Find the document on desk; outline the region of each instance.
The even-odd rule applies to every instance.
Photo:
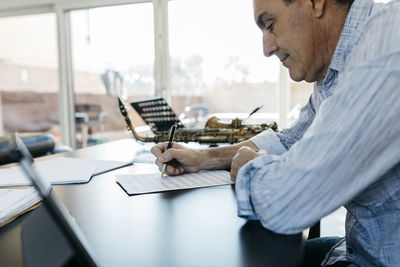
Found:
[[[196,173],[188,173],[177,176],[168,176],[160,177],[160,173],[144,174],[116,175],[117,181],[126,192],[130,195],[159,192],[175,190],[196,188],[232,184],[229,172],[222,170],[214,170],[212,171],[204,171]]]
[[[128,166],[133,164],[133,161],[119,161],[101,160],[92,160],[96,162],[98,166],[92,176],[100,175],[101,174],[118,169],[124,167]]]
[[[11,219],[22,213],[37,203],[41,200],[41,198],[37,190],[33,188],[26,189],[0,189],[0,227]]]
[[[52,184],[61,184],[84,183],[88,182],[92,176],[102,173],[124,166],[131,164],[131,162],[108,161],[80,158],[59,157],[53,159],[37,162],[35,168],[40,175]],[[31,182],[22,171],[19,166],[8,168],[0,168],[0,187],[18,186],[31,185]]]

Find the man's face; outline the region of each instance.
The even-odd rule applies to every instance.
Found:
[[[265,56],[276,55],[281,61],[283,65],[289,69],[289,73],[291,78],[296,81],[305,80],[309,82],[315,81],[324,75],[324,71],[328,67],[323,63],[324,54],[320,26],[313,14],[313,5],[311,0],[296,0],[289,5],[282,0],[254,0],[254,15],[257,24],[263,32],[263,47]]]

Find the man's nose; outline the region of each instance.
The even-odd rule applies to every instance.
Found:
[[[263,51],[265,56],[268,57],[274,55],[275,52],[278,51],[278,47],[276,43],[275,35],[271,33],[268,31],[264,31],[263,36]]]

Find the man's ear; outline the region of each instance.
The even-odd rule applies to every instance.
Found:
[[[309,0],[312,2],[313,12],[314,16],[317,18],[321,18],[324,14],[325,7],[326,1],[324,0]]]

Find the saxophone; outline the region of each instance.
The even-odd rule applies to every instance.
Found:
[[[228,143],[232,144],[241,142],[249,139],[265,130],[270,128],[276,132],[279,130],[276,122],[269,124],[245,125],[239,118],[233,119],[230,124],[221,122],[215,117],[211,117],[207,122],[204,129],[186,129],[182,128],[176,129],[174,140],[176,142],[196,142],[206,144]],[[129,107],[126,107],[121,98],[118,98],[120,112],[124,117],[127,127],[128,132],[136,139],[142,142],[154,142],[156,143],[168,141],[168,137],[169,131],[160,131],[143,136],[137,133],[129,117],[128,112]]]

